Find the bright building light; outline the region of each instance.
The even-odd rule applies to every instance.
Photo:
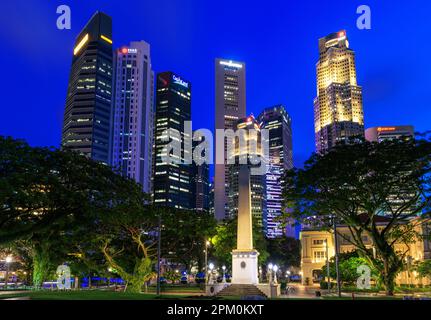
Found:
[[[5,261],[7,262],[5,263],[10,263],[14,260],[13,259],[11,256],[7,256],[9,257],[6,257]]]
[[[86,34],[83,38],[74,49],[74,55],[77,55],[84,45],[88,42],[89,38],[89,34]]]
[[[102,39],[109,43],[110,44],[114,43],[113,42],[112,40],[107,37],[103,35],[101,35],[101,39]]]
[[[241,65],[243,64],[235,63],[231,60],[229,61],[220,61],[220,64],[223,65],[231,67],[240,68],[244,67]]]

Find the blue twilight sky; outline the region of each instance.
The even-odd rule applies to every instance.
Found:
[[[334,0],[330,1],[292,0],[241,1],[233,0],[131,0],[114,1],[101,0],[15,0],[0,2],[0,58],[1,81],[0,134],[25,139],[33,145],[59,146],[65,98],[74,39],[86,22],[97,9],[113,16],[114,46],[122,46],[134,40],[145,40],[151,44],[154,72],[172,70],[192,82],[192,116],[195,128],[214,128],[214,58],[219,57],[244,61],[247,65],[247,112],[258,115],[262,108],[280,103],[285,104],[293,120],[294,157],[296,165],[301,165],[314,149],[313,102],[316,92],[315,65],[318,58],[318,38],[346,28],[352,49],[356,50],[358,82],[363,86],[365,126],[413,124],[418,132],[431,129],[430,93],[431,89],[431,0],[394,1],[384,0]],[[72,12],[72,30],[59,31],[56,27],[56,7],[63,4],[70,5]],[[357,7],[363,4],[370,5],[372,12],[372,30],[364,31],[356,29]]]

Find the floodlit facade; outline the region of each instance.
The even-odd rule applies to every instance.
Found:
[[[108,165],[111,161],[112,107],[113,56],[112,51],[112,18],[103,13],[97,11],[77,37],[74,48],[66,101],[62,134],[62,148],[78,152],[94,160]]]
[[[349,42],[345,30],[331,34],[319,40],[319,60],[316,66],[317,74],[317,96],[314,101],[315,146],[317,152],[324,153],[338,143],[347,142],[351,137],[360,136],[364,136],[364,123],[362,93],[362,88],[358,85],[357,81],[355,59],[355,52],[349,48]]]
[[[238,131],[238,137],[244,135],[247,145],[241,145],[240,138],[235,138],[235,142],[231,152],[228,156],[231,160],[233,164],[228,164],[229,173],[228,178],[230,183],[229,188],[228,206],[229,208],[229,217],[235,217],[238,215],[239,201],[240,196],[239,173],[241,167],[240,158],[246,158],[249,168],[264,166],[264,170],[263,174],[250,174],[251,213],[253,218],[261,226],[263,226],[263,217],[266,216],[266,177],[265,173],[266,171],[267,159],[265,159],[262,147],[262,137],[260,131],[260,126],[257,120],[252,116],[238,120],[236,129],[244,131]],[[255,155],[259,156],[262,162],[258,164],[252,164],[250,157]],[[249,130],[256,130],[257,135],[253,136]],[[253,146],[252,139],[255,139],[256,150],[253,150]]]
[[[215,129],[229,129],[236,130],[236,124],[238,120],[246,116],[246,68],[245,63],[221,59],[216,59],[215,64]],[[230,184],[229,179],[229,168],[226,164],[215,164],[214,191],[214,206],[215,216],[217,220],[222,220],[230,217],[228,201]],[[225,160],[227,156],[227,148],[225,142]]]
[[[293,168],[292,138],[291,119],[283,105],[276,105],[276,106],[265,108],[259,116],[258,119],[261,128],[269,130],[269,152],[268,167],[266,175],[266,214],[263,218],[264,231],[267,238],[275,238],[283,236],[284,234],[291,237],[295,237],[295,230],[289,223],[284,231],[280,222],[275,219],[282,214],[282,195],[284,183],[283,177],[285,172]]]
[[[173,72],[164,72],[157,75],[156,101],[155,126],[154,174],[153,182],[154,186],[153,200],[156,205],[168,206],[180,209],[191,209],[191,198],[192,194],[191,179],[192,164],[186,164],[185,161],[190,155],[191,149],[183,142],[191,140],[191,134],[184,131],[184,121],[191,121],[191,83]],[[175,163],[169,163],[164,161],[162,156],[165,155],[165,147],[169,142],[174,140],[181,142],[181,153],[179,158],[175,159]],[[167,130],[174,129],[178,135],[171,132],[168,140]]]
[[[141,184],[145,193],[151,194],[152,157],[154,124],[153,113],[153,81],[154,75],[151,66],[150,45],[143,41],[130,43],[128,47],[124,46],[114,52],[115,63],[114,114],[112,164],[113,168],[118,171],[124,176],[132,179]]]

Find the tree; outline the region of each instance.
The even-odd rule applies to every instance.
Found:
[[[122,279],[126,281],[126,291],[137,293],[141,292],[143,284],[155,276],[154,267],[154,261],[157,253],[156,249],[157,239],[157,217],[159,213],[158,208],[149,205],[145,205],[146,200],[141,191],[137,189],[134,194],[130,194],[130,198],[125,202],[118,206],[110,214],[106,214],[100,219],[94,240],[100,244],[100,248],[106,260],[107,266],[113,269]]]
[[[212,253],[219,263],[230,265],[232,261],[231,251],[236,248],[237,242],[237,219],[231,219],[217,226],[216,230],[216,234],[211,240],[213,247]],[[261,265],[266,262],[269,255],[267,249],[267,242],[262,230],[262,228],[253,218],[253,246],[259,253],[258,260]]]
[[[58,150],[53,148],[33,148],[23,141],[0,137],[0,206],[0,244],[6,244],[18,240],[25,240],[29,246],[33,261],[33,282],[36,287],[40,286],[57,260],[52,257],[60,246],[64,255],[70,248],[68,242],[62,240],[74,235],[81,226],[87,225],[89,230],[96,229],[95,223],[104,217],[111,217],[115,214],[127,212],[132,209],[141,214],[148,199],[143,193],[140,185],[115,173],[109,167],[91,160],[75,152]]]
[[[300,249],[301,251],[300,241],[294,238],[290,237],[279,237],[281,238],[269,239],[267,240],[268,244],[267,250],[269,254],[268,260],[276,264],[281,267],[286,269],[290,267],[300,267],[300,262],[301,256]]]
[[[192,266],[197,264],[201,270],[202,265],[205,245],[206,241],[215,234],[216,226],[216,221],[212,214],[192,212],[189,210],[180,210],[173,208],[168,208],[164,207],[159,209],[162,214],[162,256],[171,260],[183,264],[188,271]]]
[[[309,224],[317,224],[323,228],[329,228],[331,217],[335,218],[337,222],[346,224],[352,236],[345,239],[353,244],[362,258],[366,259],[368,263],[377,269],[388,295],[393,295],[395,277],[403,269],[403,260],[407,252],[397,252],[395,245],[400,242],[408,246],[422,236],[416,232],[418,226],[429,221],[431,201],[430,175],[431,171],[431,141],[424,139],[417,140],[399,139],[379,143],[369,142],[353,142],[347,145],[339,145],[326,154],[322,155],[314,154],[305,164],[304,169],[294,169],[286,173],[286,186],[284,192],[285,207],[291,209],[285,215]],[[367,235],[373,242],[377,256],[369,252],[364,244],[362,235]],[[385,226],[379,225],[383,215],[386,222]]]
[[[376,270],[371,267],[368,263],[366,259],[360,257],[356,250],[352,252],[342,253],[339,254],[339,263],[340,279],[342,284],[346,284],[350,285],[355,284],[359,276],[357,270],[359,266],[363,265],[367,265],[371,270],[371,275],[374,279],[378,278]],[[330,278],[336,279],[335,257],[331,257],[329,263]],[[326,263],[322,268],[322,274],[325,278],[327,274],[327,268]]]
[[[418,273],[421,278],[429,278],[431,281],[431,260],[423,260],[425,261],[421,261],[417,266],[416,269]]]

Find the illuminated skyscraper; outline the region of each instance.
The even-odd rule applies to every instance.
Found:
[[[169,206],[181,209],[191,209],[191,198],[192,194],[191,179],[192,164],[185,164],[184,160],[188,157],[187,153],[191,152],[184,142],[191,139],[190,134],[184,131],[184,121],[191,121],[191,83],[183,79],[178,75],[172,72],[165,72],[157,74],[156,110],[155,121],[154,182],[154,204]],[[175,159],[175,163],[168,163],[163,160],[164,150],[166,145],[173,140],[181,142],[181,155]],[[165,140],[168,138],[167,131],[172,129],[176,130],[174,133],[170,132],[168,141]]]
[[[127,47],[123,47],[117,50],[114,55],[115,59],[114,118],[112,164],[113,168],[120,171],[122,175],[133,179],[142,185],[144,192],[151,194],[151,185],[153,137],[153,81],[154,75],[151,67],[150,46],[147,42],[133,42]]]
[[[215,64],[215,129],[229,129],[236,130],[236,125],[238,120],[246,116],[246,93],[245,64],[238,62],[220,59],[216,59]],[[230,181],[229,183],[229,168],[226,164],[215,164],[214,195],[214,204],[215,216],[217,220],[222,220],[229,217],[229,207],[228,202]],[[226,145],[225,143],[225,161],[227,154]]]
[[[251,116],[238,120],[236,124],[236,128],[238,132],[232,152],[228,156],[234,164],[228,164],[229,193],[228,202],[229,213],[228,217],[236,217],[238,213],[239,203],[239,172],[242,166],[241,159],[251,168],[263,167],[263,174],[252,174],[250,169],[251,213],[256,222],[263,227],[263,219],[266,215],[266,173],[267,159],[265,159],[262,146],[264,142],[261,133],[260,126],[257,120],[251,114]],[[255,156],[260,157],[261,162],[255,165],[250,158]],[[241,137],[244,137],[245,145],[241,145]],[[256,135],[251,134],[251,130],[255,130]],[[250,140],[255,140],[254,145]]]
[[[267,108],[262,111],[258,118],[261,129],[265,129],[269,131],[269,152],[268,167],[266,175],[266,214],[263,219],[264,232],[268,238],[274,238],[279,237],[285,234],[291,237],[295,237],[295,230],[289,225],[284,232],[279,222],[275,219],[282,214],[282,194],[284,183],[283,179],[285,171],[293,168],[292,143],[291,118],[287,113],[283,104]]]
[[[104,13],[96,12],[77,37],[74,49],[65,108],[62,135],[62,147],[79,152],[92,159],[110,165],[111,146],[112,110],[111,104],[112,92],[113,55],[112,48],[112,19]]]
[[[364,136],[364,123],[362,97],[362,89],[357,83],[354,51],[349,48],[349,43],[347,37],[345,30],[331,34],[319,40],[319,49],[320,57],[316,66],[317,72],[317,96],[314,101],[315,144],[317,152],[321,153],[326,151],[334,146],[339,142],[347,142],[350,137],[357,136]]]

